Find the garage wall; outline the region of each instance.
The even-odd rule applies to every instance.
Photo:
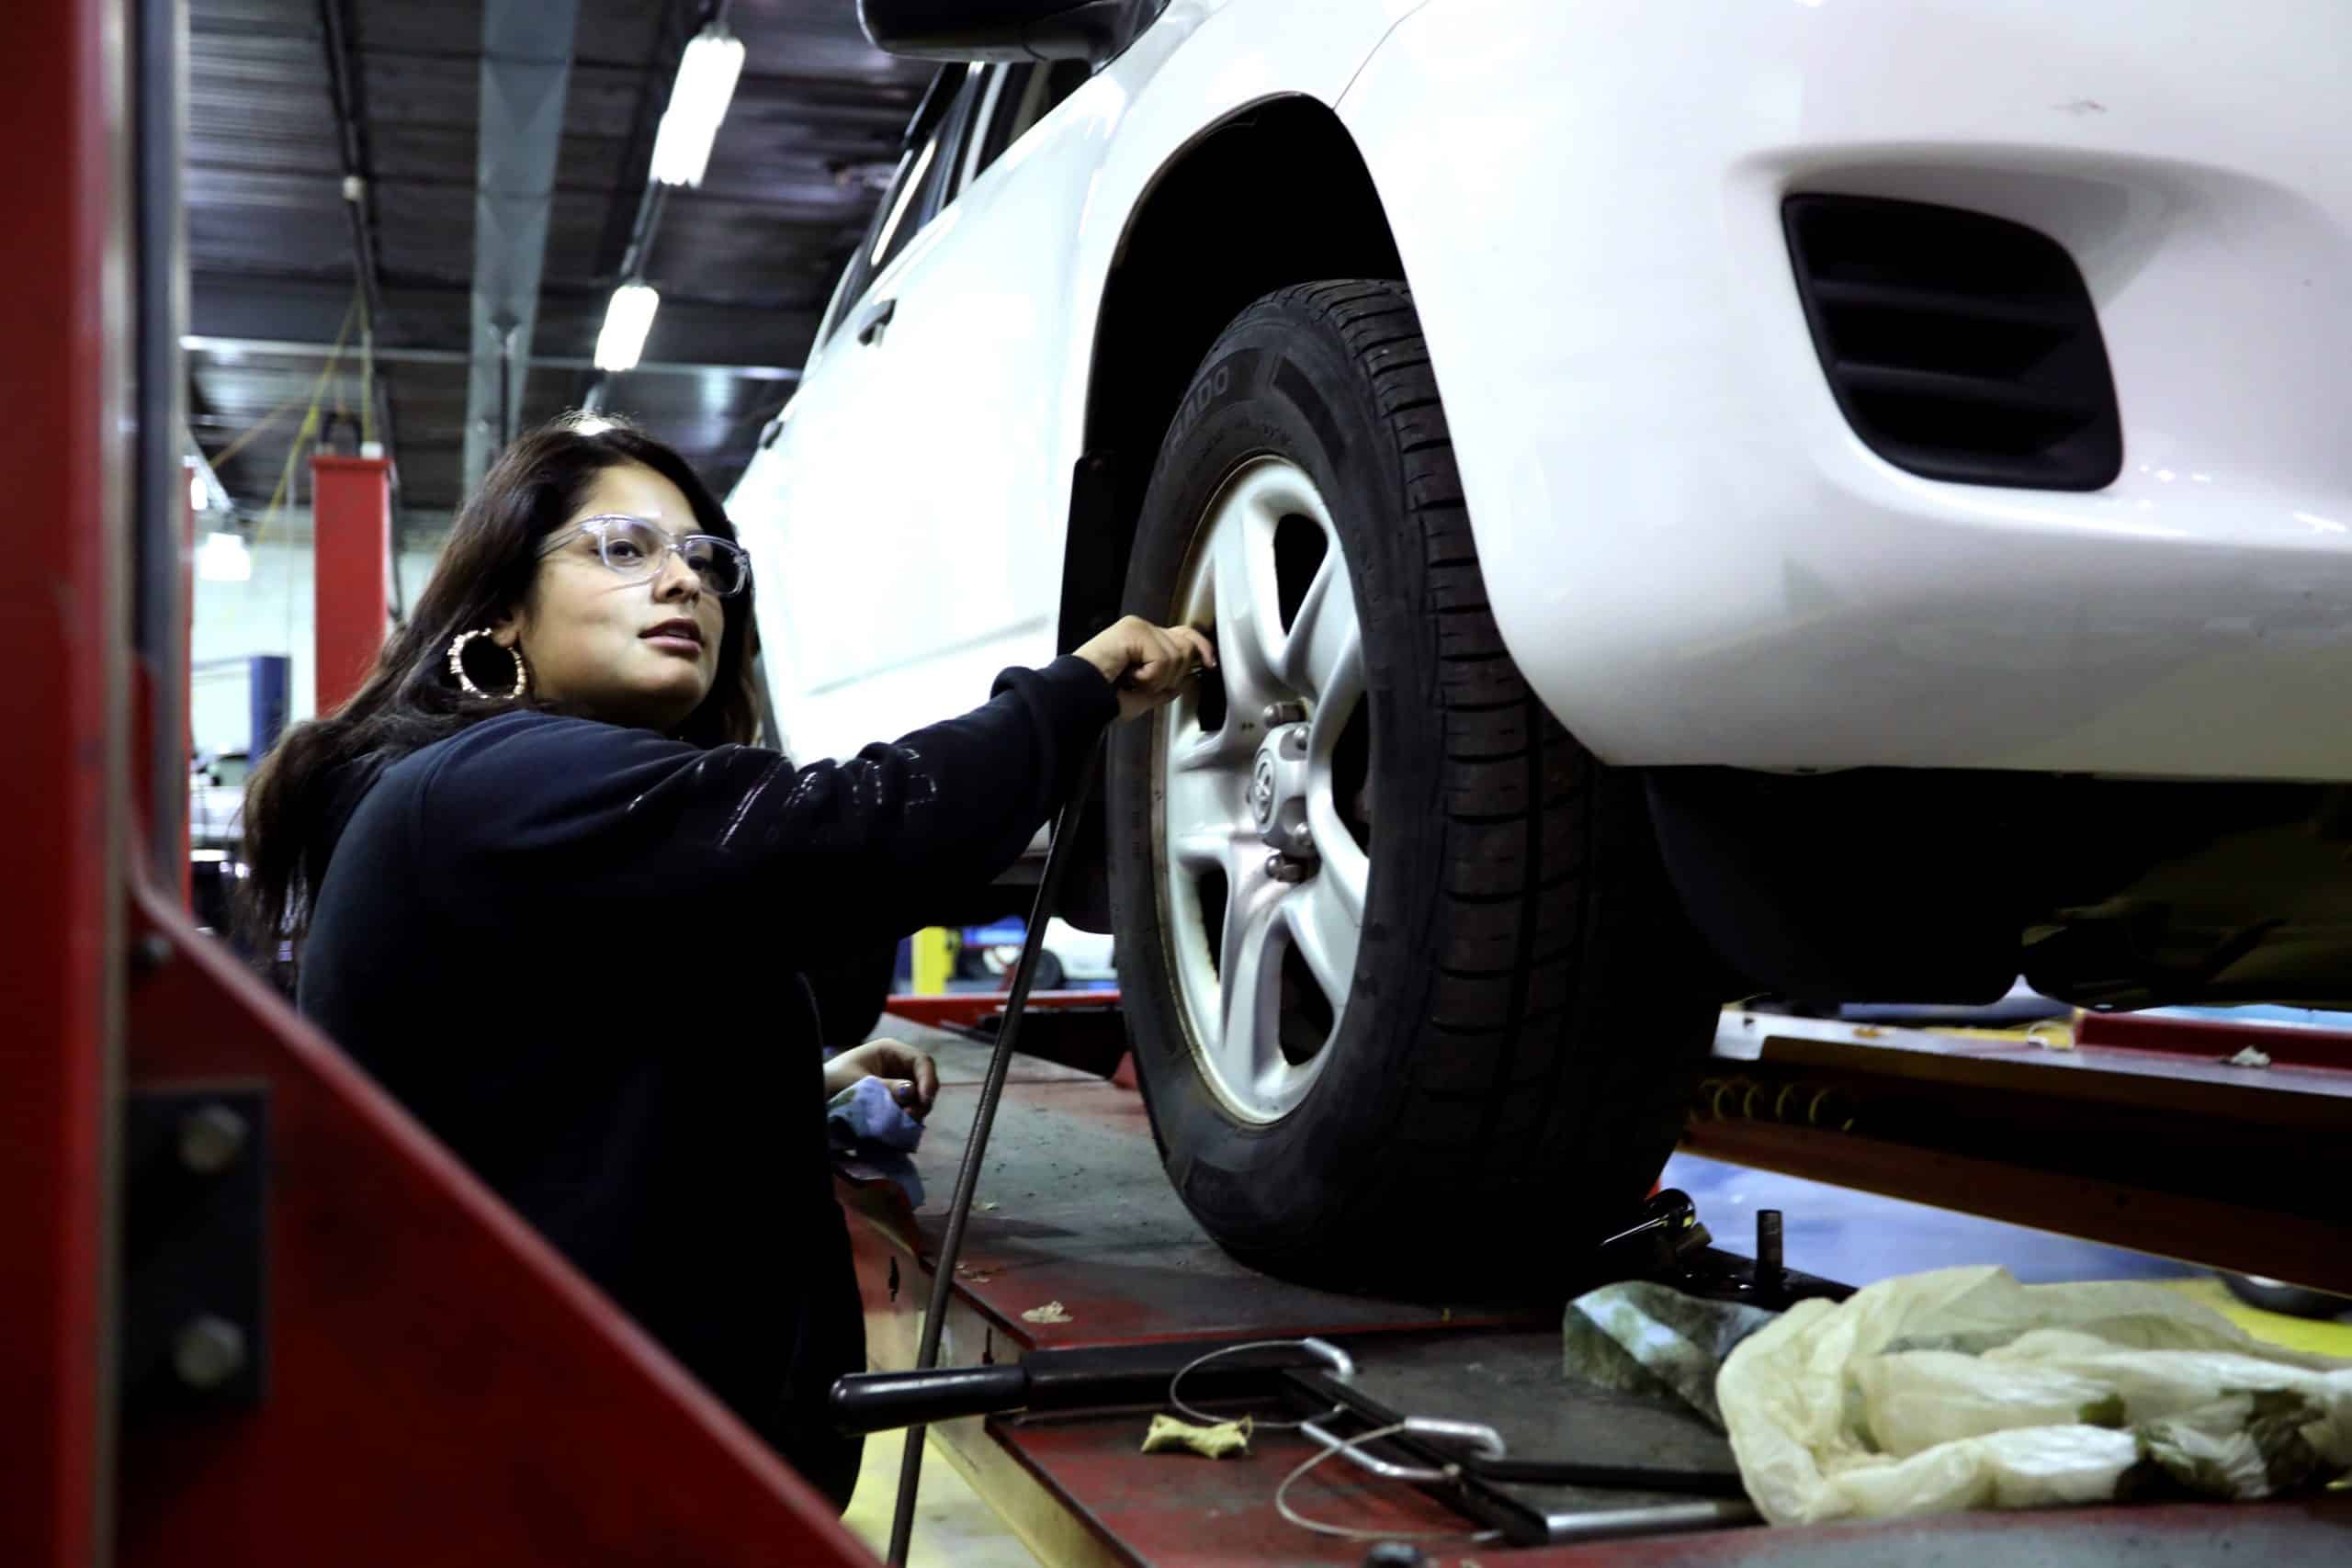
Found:
[[[249,743],[248,680],[243,668],[206,669],[212,660],[242,660],[255,654],[290,654],[289,720],[314,715],[313,561],[306,518],[298,529],[274,525],[250,550],[253,575],[243,582],[196,581],[193,609],[192,661],[198,668],[191,685],[191,725],[195,748],[203,752],[245,750]],[[430,574],[437,550],[402,553],[396,561],[403,602],[413,604]]]

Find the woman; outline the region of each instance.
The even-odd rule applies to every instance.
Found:
[[[922,1054],[882,1041],[822,1063],[814,1000],[794,975],[811,954],[900,934],[940,893],[978,886],[1007,866],[1066,795],[1102,727],[1157,706],[1213,651],[1199,633],[1126,620],[1042,671],[1006,671],[986,706],[841,761],[797,768],[754,739],[750,569],[718,503],[680,457],[626,424],[568,417],[524,437],[501,458],[460,518],[413,616],[347,705],[287,734],[250,784],[246,934],[261,953],[292,940],[300,1007],[839,1506],[855,1482],[858,1445],[832,1431],[823,1404],[833,1378],[864,1366],[862,1316],[831,1180],[820,1110],[829,1094],[870,1073],[913,1080],[909,1094],[926,1109],[937,1081]]]

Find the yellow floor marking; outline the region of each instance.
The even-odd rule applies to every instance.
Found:
[[[926,1453],[908,1568],[1038,1568],[1038,1560],[966,1480],[936,1443]],[[859,1482],[842,1522],[879,1557],[888,1548],[903,1447],[901,1432],[885,1432],[867,1438]]]
[[[2352,1323],[2307,1319],[2263,1311],[2240,1303],[2218,1279],[2205,1278],[2164,1282],[2165,1287],[2219,1311],[2256,1337],[2290,1348],[2352,1359]]]

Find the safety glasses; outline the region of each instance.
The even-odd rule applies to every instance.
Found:
[[[620,513],[590,517],[550,536],[540,555],[553,554],[583,533],[593,538],[604,567],[631,582],[657,577],[673,553],[679,555],[696,574],[705,590],[721,598],[739,594],[749,583],[751,573],[748,554],[737,544],[718,536],[702,534],[676,536],[648,520]]]

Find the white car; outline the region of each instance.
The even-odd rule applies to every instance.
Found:
[[[1108,934],[1080,930],[1057,918],[1048,920],[1035,987],[1043,991],[1116,982],[1114,942]],[[989,942],[976,949],[968,946],[957,954],[956,974],[961,977],[1006,983],[1018,968],[1023,947],[1020,925],[1009,921],[1001,933],[1007,940]]]
[[[1100,896],[1062,913],[1117,931],[1121,987],[1167,1168],[1201,1222],[1238,1255],[1297,1275],[1449,1292],[1559,1257],[1640,1197],[1669,1147],[1722,1000],[1752,990],[1833,999],[1993,999],[2017,980],[2081,1003],[2352,1001],[2352,176],[2343,109],[2352,10],[2341,1],[1593,0],[862,0],[878,45],[946,62],[870,233],[838,288],[799,389],[730,501],[760,570],[762,627],[795,750],[841,752],[976,701],[1001,665],[1045,660],[1124,611],[1214,628],[1222,678],[1113,742]]]

